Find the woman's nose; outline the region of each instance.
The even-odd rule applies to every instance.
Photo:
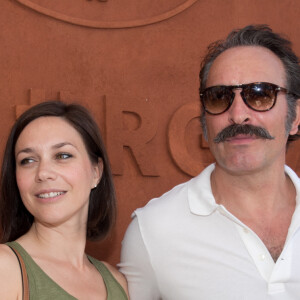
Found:
[[[54,180],[56,177],[56,173],[51,163],[47,162],[43,162],[41,161],[38,166],[36,174],[36,181],[39,182],[45,181],[48,180]]]

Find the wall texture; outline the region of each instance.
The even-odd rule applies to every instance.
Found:
[[[107,241],[100,243],[89,243],[87,247],[90,254],[114,264],[118,262],[122,238],[134,209],[143,206],[150,199],[160,195],[175,185],[185,181],[197,174],[213,160],[202,136],[199,122],[198,75],[200,61],[208,44],[217,39],[223,38],[233,29],[252,23],[269,24],[273,29],[286,35],[294,42],[294,49],[300,56],[299,22],[300,2],[295,0],[107,0],[2,0],[0,4],[0,147],[2,155],[9,129],[19,114],[30,105],[46,100],[57,99],[81,103],[91,110],[102,131],[111,161],[118,198],[118,220],[116,230]],[[287,162],[300,174],[299,141],[288,149]]]

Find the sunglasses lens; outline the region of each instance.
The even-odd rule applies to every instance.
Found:
[[[243,91],[241,93],[245,100],[248,105],[253,109],[257,111],[266,111],[272,108],[274,104],[276,96],[276,86],[271,84],[265,83],[253,83],[255,84],[250,84],[244,87]]]
[[[225,86],[215,86],[210,88],[209,88],[204,91],[201,97],[205,110],[209,113],[214,114],[219,114],[224,112],[229,107],[233,94],[233,93],[230,88],[229,88]]]

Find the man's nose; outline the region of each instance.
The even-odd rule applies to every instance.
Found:
[[[228,111],[228,119],[231,124],[245,124],[249,122],[250,120],[250,116],[251,114],[250,109],[245,103],[242,98],[241,93],[241,89],[237,89],[233,92],[235,92],[235,94],[233,102],[231,106]]]

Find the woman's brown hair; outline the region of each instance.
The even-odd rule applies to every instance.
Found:
[[[17,120],[12,128],[8,138],[4,154],[1,173],[0,194],[0,214],[2,229],[2,235],[1,242],[6,242],[15,240],[27,232],[30,228],[34,220],[34,218],[25,207],[20,196],[17,184],[16,177],[15,146],[18,139],[22,131],[29,123],[38,118],[51,116],[61,118],[68,122],[81,135],[90,159],[92,163],[98,163],[100,157],[103,161],[103,173],[100,183],[91,192],[90,197],[87,227],[87,239],[91,240],[102,239],[106,236],[114,224],[116,215],[116,202],[114,186],[108,158],[102,138],[98,127],[88,110],[78,104],[67,104],[61,101],[49,101],[35,105],[23,113]]]

